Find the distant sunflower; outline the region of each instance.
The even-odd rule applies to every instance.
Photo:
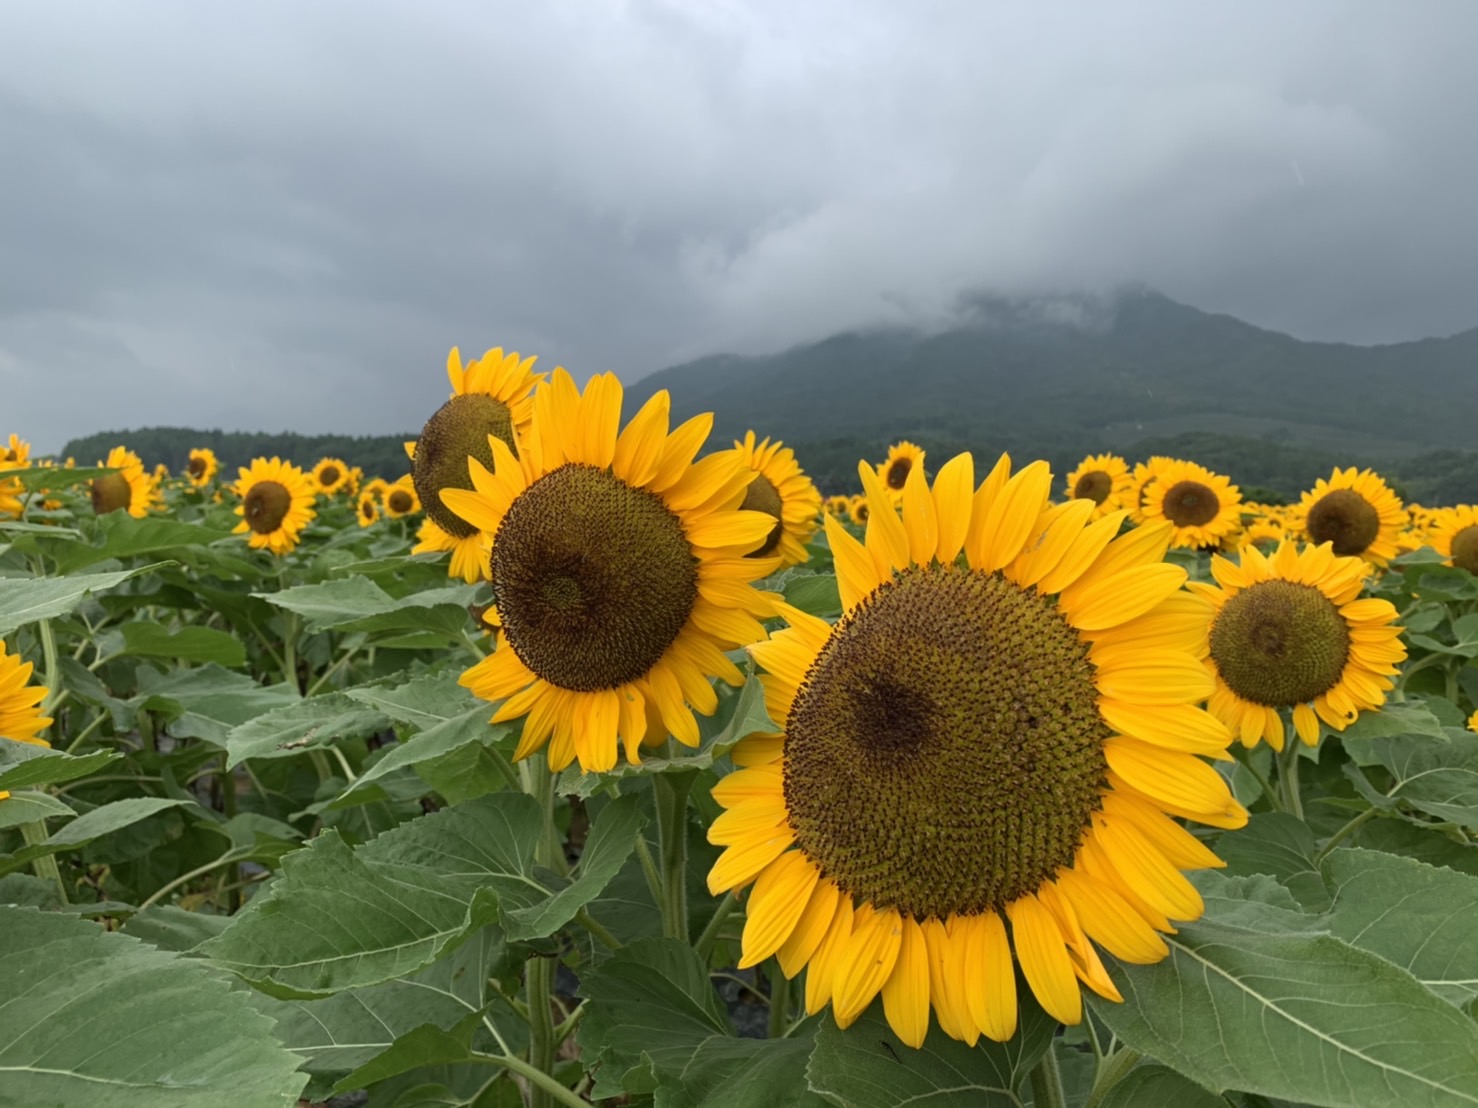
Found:
[[[1369,469],[1360,471],[1351,466],[1345,470],[1335,469],[1328,478],[1319,480],[1313,489],[1305,493],[1291,513],[1290,528],[1295,534],[1306,535],[1312,544],[1332,543],[1334,554],[1341,556],[1356,556],[1374,564],[1382,565],[1397,554],[1396,538],[1407,520],[1401,501],[1380,477]]]
[[[878,477],[889,498],[896,504],[901,495],[909,473],[915,468],[923,469],[926,453],[924,449],[908,441],[901,441],[889,447],[886,459],[876,467]]]
[[[1253,545],[1266,552],[1282,543],[1287,537],[1286,527],[1281,516],[1263,510],[1265,506],[1244,504],[1244,508],[1249,507],[1255,509],[1245,521],[1243,532],[1240,537],[1240,545]]]
[[[40,736],[54,721],[42,715],[40,706],[47,696],[48,688],[27,684],[33,671],[33,663],[25,662],[18,654],[8,654],[5,642],[0,639],[0,738],[48,748],[49,743]],[[0,791],[0,800],[9,796],[8,792]]]
[[[1012,475],[1005,456],[977,490],[968,453],[946,463],[930,490],[921,473],[909,476],[901,512],[874,511],[862,544],[835,521],[826,521],[845,613],[835,626],[783,605],[789,627],[749,650],[760,665],[769,713],[785,733],[748,737],[733,751],[738,770],[721,779],[711,794],[727,810],[711,825],[709,840],[725,848],[707,878],[714,895],[750,884],[740,966],[752,966],[774,954],[787,977],[807,968],[806,1007],[813,1014],[830,1001],[838,1026],[849,1026],[880,992],[888,1024],[910,1046],[923,1043],[932,1008],[944,1033],[967,1042],[1011,1039],[1018,1021],[1012,950],[1033,993],[1053,1018],[1072,1025],[1083,1016],[1079,980],[1107,999],[1120,1000],[1093,943],[1125,961],[1151,964],[1168,952],[1157,932],[1202,914],[1202,899],[1180,871],[1222,864],[1171,816],[1235,828],[1247,820],[1221,777],[1202,757],[1225,757],[1226,729],[1198,707],[1213,685],[1195,650],[1205,632],[1204,605],[1180,591],[1185,572],[1162,561],[1172,528],[1156,523],[1115,538],[1122,512],[1093,521],[1087,500],[1050,507],[1051,471],[1039,461]],[[883,495],[874,471],[862,468],[869,497]]]
[[[481,358],[463,365],[457,347],[448,354],[447,371],[452,388],[451,398],[429,418],[416,441],[408,444],[414,488],[428,518],[457,545],[438,547],[452,552],[452,561],[464,567],[468,558],[481,557],[482,535],[441,501],[442,489],[472,489],[468,460],[473,457],[487,470],[494,465],[489,436],[499,438],[517,458],[516,434],[527,430],[532,411],[532,390],[546,375],[533,373],[534,356],[524,357],[500,347],[487,350]],[[462,575],[449,568],[452,576]]]
[[[12,433],[7,444],[0,444],[0,519],[8,516],[19,517],[24,509],[24,487],[18,479],[2,476],[7,471],[29,468],[30,445]]]
[[[357,517],[360,528],[368,527],[379,520],[381,514],[379,497],[373,492],[367,490],[360,493],[357,499]]]
[[[848,507],[848,517],[853,524],[861,526],[866,524],[870,513],[868,500],[865,494],[858,494],[849,498]]]
[[[749,486],[741,507],[748,510],[763,511],[775,520],[769,535],[748,556],[755,558],[778,556],[782,567],[803,564],[810,558],[806,545],[819,527],[822,507],[822,496],[796,461],[793,450],[767,438],[757,443],[755,433],[749,430],[743,440],[736,440],[734,450],[756,475]]]
[[[410,476],[406,475],[395,482],[386,486],[381,493],[381,503],[386,516],[393,519],[402,518],[422,510],[422,505]]]
[[[317,493],[324,496],[331,496],[346,488],[350,478],[350,469],[342,459],[327,457],[320,460],[312,469],[311,477]]]
[[[1087,456],[1067,478],[1067,494],[1070,499],[1090,499],[1096,506],[1093,518],[1098,518],[1123,506],[1123,499],[1130,488],[1132,480],[1126,461],[1121,457],[1110,454]]]
[[[849,515],[851,497],[844,495],[834,495],[826,498],[825,503],[825,508],[828,514],[836,516],[840,518]]]
[[[1336,557],[1328,543],[1299,550],[1293,542],[1284,542],[1268,557],[1252,546],[1242,549],[1240,565],[1216,555],[1210,562],[1216,585],[1192,583],[1190,588],[1213,605],[1209,630],[1209,666],[1217,680],[1207,708],[1249,748],[1265,738],[1274,749],[1282,750],[1286,733],[1280,711],[1291,710],[1293,727],[1304,744],[1317,743],[1320,719],[1340,732],[1364,710],[1378,710],[1392,686],[1392,676],[1406,656],[1394,607],[1388,600],[1359,597],[1370,568],[1360,557]]]
[[[1466,570],[1472,574],[1478,575],[1478,508],[1471,505],[1460,505],[1456,507],[1439,511],[1429,533],[1432,547],[1452,565]]]
[[[1134,465],[1128,485],[1121,497],[1121,506],[1128,511],[1130,521],[1136,524],[1143,523],[1145,519],[1144,508],[1148,488],[1166,468],[1177,463],[1177,459],[1167,456],[1152,456],[1147,461]]]
[[[118,510],[125,510],[135,518],[145,518],[158,501],[157,483],[145,472],[141,459],[125,447],[119,446],[112,449],[106,459],[98,464],[118,471],[92,480],[90,488],[91,498],[95,513],[102,515]]]
[[[628,761],[638,761],[641,741],[670,734],[689,747],[700,741],[694,712],[710,715],[718,705],[710,676],[738,685],[743,677],[724,652],[764,637],[758,618],[771,614],[771,599],[750,586],[772,563],[745,556],[767,537],[775,520],[765,513],[739,510],[754,474],[732,450],[693,460],[712,426],[712,415],[697,416],[668,433],[669,394],[657,391],[618,435],[623,393],[614,374],[594,375],[582,395],[567,372],[560,369],[535,394],[529,433],[516,433],[518,457],[500,437],[491,438],[492,470],[475,459],[469,464],[475,491],[444,488],[442,502],[475,529],[492,536],[489,570],[496,603],[485,619],[501,627],[495,652],[463,674],[462,683],[483,699],[501,702],[493,722],[526,717],[515,758],[525,758],[547,744],[549,765],[559,770],[577,759],[585,772],[609,770],[623,747]]]
[[[249,467],[239,468],[240,477],[232,489],[242,502],[234,511],[243,518],[232,533],[249,533],[249,545],[254,549],[267,549],[277,555],[286,554],[297,545],[301,532],[315,517],[314,501],[315,493],[311,479],[297,466],[274,457],[253,459]]]
[[[0,443],[0,468],[23,468],[29,465],[31,446],[27,441],[23,440],[15,433],[11,433],[6,443]]]
[[[1240,528],[1241,491],[1226,478],[1193,462],[1178,461],[1164,467],[1145,492],[1142,510],[1145,521],[1169,521],[1174,527],[1172,545],[1176,547],[1217,548],[1223,538]]]
[[[211,482],[219,471],[220,463],[213,451],[209,448],[190,449],[185,475],[192,486],[198,489],[203,488]]]

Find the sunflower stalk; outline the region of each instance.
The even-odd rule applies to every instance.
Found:
[[[1035,1108],[1066,1108],[1067,1101],[1055,1049],[1055,1038],[1029,1076]]]
[[[1299,779],[1299,762],[1300,754],[1298,741],[1290,739],[1278,757],[1280,790],[1283,810],[1302,820],[1303,811]]]
[[[526,993],[530,1033],[529,1062],[535,1070],[553,1079],[556,1054],[558,1045],[551,1010],[551,999],[556,959],[536,956],[525,963]],[[531,1082],[531,1108],[549,1108],[553,1103],[551,1092],[545,1085]]]
[[[55,885],[62,904],[69,904],[66,886],[61,876],[55,857],[48,854],[33,858],[32,864],[33,871],[38,878],[51,881]],[[21,824],[19,828],[25,843],[29,846],[36,846],[45,842],[49,836],[43,820],[38,820]]]
[[[689,795],[697,775],[696,771],[685,770],[656,774],[653,778],[661,861],[660,905],[665,937],[674,938],[686,943],[689,939],[686,879],[687,857],[687,811]]]

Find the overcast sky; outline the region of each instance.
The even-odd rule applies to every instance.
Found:
[[[1308,338],[1383,343],[1478,327],[1477,3],[1009,3],[810,0],[419,2],[0,2],[0,438],[13,430],[52,450],[73,434],[154,424],[376,433],[412,430],[446,398],[445,350],[505,345],[583,375],[610,367],[632,377],[706,352],[767,352],[857,325],[945,322],[968,290],[1021,295],[1145,282],[1181,300]]]

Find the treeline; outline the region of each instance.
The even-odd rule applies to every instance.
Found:
[[[114,446],[123,445],[137,453],[149,469],[162,462],[174,473],[184,470],[191,449],[210,447],[222,463],[223,475],[234,478],[236,467],[248,465],[253,458],[277,456],[308,469],[322,457],[338,457],[351,466],[359,465],[367,476],[393,480],[409,471],[403,443],[416,437],[415,433],[397,436],[307,435],[287,432],[273,433],[230,432],[172,427],[153,427],[127,431],[104,432],[69,441],[62,450],[62,457],[74,457],[78,465],[91,465],[104,458]]]

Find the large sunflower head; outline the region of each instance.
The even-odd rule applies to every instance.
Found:
[[[1396,538],[1407,520],[1401,501],[1379,476],[1370,470],[1359,471],[1351,467],[1343,470],[1336,468],[1328,478],[1319,480],[1313,489],[1305,492],[1291,514],[1290,525],[1294,533],[1305,535],[1312,545],[1330,543],[1337,556],[1355,556],[1380,566],[1397,554]]]
[[[125,510],[135,518],[144,518],[157,503],[159,496],[156,481],[145,471],[140,457],[122,445],[112,449],[105,460],[97,464],[117,471],[92,480],[90,488],[91,498],[96,514],[103,515],[116,510]]]
[[[1478,576],[1478,507],[1466,504],[1439,510],[1427,533],[1434,550],[1445,558],[1450,565],[1463,569]]]
[[[1132,479],[1126,460],[1110,453],[1086,457],[1066,479],[1067,496],[1072,499],[1088,499],[1095,504],[1094,519],[1124,506],[1124,499],[1130,488]]]
[[[310,476],[318,495],[331,496],[347,488],[350,478],[350,469],[342,459],[327,457],[319,460],[313,468]]]
[[[41,735],[54,720],[42,715],[41,705],[48,695],[48,688],[28,684],[33,670],[33,663],[25,662],[19,655],[7,653],[6,643],[0,639],[0,739],[47,747],[51,746]],[[0,791],[0,799],[8,798],[8,792]]]
[[[1195,548],[1217,548],[1224,538],[1240,528],[1241,491],[1225,477],[1193,462],[1175,461],[1163,467],[1157,477],[1147,486],[1141,510],[1146,521],[1167,521],[1173,525],[1172,546]]]
[[[754,431],[748,431],[743,440],[735,440],[734,450],[755,474],[742,504],[743,509],[761,511],[771,516],[774,522],[770,532],[749,556],[757,558],[779,557],[782,566],[804,564],[810,556],[805,546],[820,525],[822,497],[795,459],[793,450],[768,439],[757,442]]]
[[[1051,472],[1041,461],[1013,475],[1004,457],[977,490],[968,453],[942,466],[932,490],[921,474],[909,476],[899,513],[875,506],[862,543],[834,520],[826,521],[845,613],[835,626],[782,605],[789,627],[749,650],[762,667],[768,710],[784,734],[750,736],[733,753],[739,767],[712,791],[724,809],[708,836],[725,849],[708,877],[715,894],[754,882],[742,943],[742,966],[776,955],[787,976],[807,966],[806,1001],[812,1013],[830,1001],[839,1026],[848,1026],[880,992],[886,1017],[901,1040],[919,1046],[933,1010],[943,1031],[962,1040],[1011,1038],[1017,1019],[1012,953],[1046,1011],[1067,1024],[1082,1018],[1079,983],[1118,1000],[1094,944],[1129,962],[1156,962],[1167,950],[1156,932],[1201,914],[1202,901],[1181,870],[1221,864],[1170,816],[1235,828],[1247,818],[1205,756],[1224,758],[1228,732],[1198,706],[1213,684],[1197,653],[1205,632],[1205,604],[1181,591],[1185,571],[1162,561],[1172,529],[1161,523],[1117,537],[1122,511],[1093,521],[1091,500],[1050,507]],[[868,467],[863,482],[876,505],[883,489]]]
[[[748,583],[774,570],[777,560],[746,557],[771,532],[773,516],[740,508],[754,473],[733,450],[692,461],[711,430],[712,416],[705,413],[668,432],[670,399],[665,390],[654,394],[619,434],[623,390],[613,374],[592,376],[582,395],[568,374],[560,369],[535,393],[533,422],[527,434],[516,433],[517,453],[497,435],[491,438],[492,467],[470,462],[474,491],[445,488],[443,502],[470,525],[492,537],[488,571],[497,601],[486,619],[502,628],[493,654],[464,674],[462,682],[483,698],[501,702],[493,722],[525,717],[518,759],[548,745],[549,764],[559,770],[577,759],[584,770],[610,770],[621,748],[635,762],[643,739],[670,734],[690,747],[700,739],[694,712],[710,715],[718,705],[710,677],[738,684],[742,674],[724,652],[764,637],[757,617],[771,614],[771,600]]]
[[[209,448],[190,449],[185,475],[191,485],[195,488],[203,488],[211,482],[220,469],[220,463],[213,451]]]
[[[916,468],[923,470],[926,453],[924,449],[908,441],[901,441],[890,446],[885,460],[875,468],[882,488],[886,490],[889,498],[896,504],[905,486],[909,473]]]
[[[277,555],[286,554],[297,545],[301,532],[315,517],[315,488],[310,478],[299,467],[275,457],[269,459],[255,458],[248,467],[240,467],[238,480],[232,490],[241,500],[235,511],[242,519],[232,533],[248,533],[252,549],[267,549]]]
[[[1192,583],[1191,588],[1212,604],[1207,651],[1216,686],[1207,706],[1249,748],[1263,738],[1280,751],[1285,739],[1283,712],[1289,711],[1296,734],[1309,746],[1319,739],[1319,719],[1341,731],[1362,711],[1379,709],[1393,684],[1392,676],[1406,656],[1394,607],[1388,600],[1359,597],[1370,567],[1359,557],[1337,557],[1329,543],[1301,549],[1286,540],[1268,557],[1249,545],[1241,551],[1240,565],[1215,555],[1210,566],[1217,584]]]

